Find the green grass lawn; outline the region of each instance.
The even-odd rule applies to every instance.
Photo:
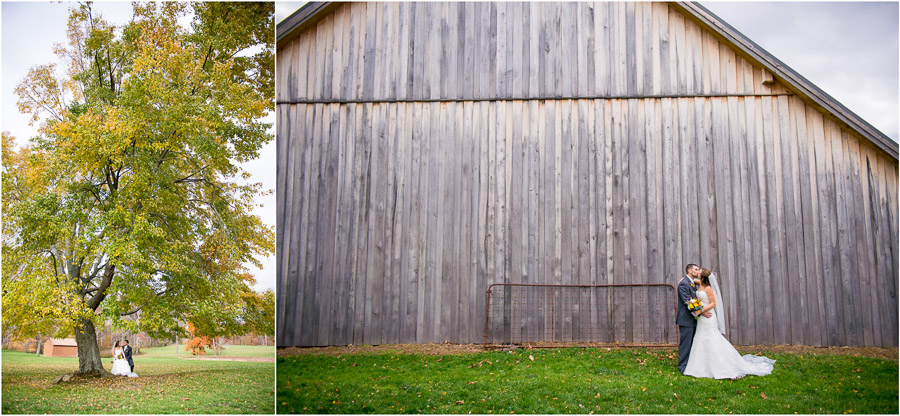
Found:
[[[773,375],[763,377],[748,376],[737,380],[700,379],[682,376],[677,370],[677,351],[673,349],[589,349],[571,348],[436,356],[388,354],[366,354],[335,356],[305,355],[278,358],[277,409],[279,413],[480,413],[484,414],[545,413],[676,413],[680,414],[727,413],[805,414],[810,413],[898,413],[898,363],[892,360],[834,355],[808,355],[781,353],[763,353],[777,361]]]
[[[51,383],[58,375],[74,373],[78,365],[77,358],[39,357],[33,354],[2,350],[2,412],[22,414],[34,413],[77,414],[144,414],[231,413],[274,414],[274,362],[193,360],[181,359],[189,356],[181,350],[176,358],[174,346],[161,348],[142,349],[143,354],[135,356],[135,372],[141,377],[135,378],[114,377],[95,379],[87,379],[56,385]],[[274,357],[274,347],[235,346],[224,351],[233,356],[237,354],[253,357]],[[103,362],[108,371],[111,367],[111,358],[104,358]]]

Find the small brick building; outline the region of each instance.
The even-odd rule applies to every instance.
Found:
[[[77,344],[75,338],[67,338],[63,339],[59,338],[51,338],[44,343],[43,350],[43,355],[49,357],[77,357]]]

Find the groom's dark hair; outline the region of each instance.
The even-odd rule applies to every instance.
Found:
[[[130,342],[126,339],[123,341],[126,343]]]
[[[692,264],[688,264],[685,268],[685,273],[686,273],[691,269],[694,267],[700,267],[695,264],[691,263]]]

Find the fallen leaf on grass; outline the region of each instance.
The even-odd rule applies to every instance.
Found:
[[[529,355],[529,359],[532,361],[534,361],[534,359],[533,355]]]
[[[457,400],[455,403],[458,405],[462,405],[466,403],[462,400]]]
[[[763,399],[767,399],[767,396],[763,393],[765,392],[761,392],[761,396]]]

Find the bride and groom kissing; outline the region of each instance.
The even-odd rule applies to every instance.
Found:
[[[116,341],[113,351],[113,365],[110,373],[117,376],[138,377],[136,373],[133,372],[134,366],[134,362],[132,358],[132,349],[129,344],[129,342],[126,338],[123,343],[124,345],[120,347],[119,341]]]
[[[679,331],[679,356],[678,369],[684,375],[702,378],[734,379],[749,375],[765,376],[773,372],[775,360],[749,354],[742,357],[725,337],[725,320],[723,302],[716,275],[707,269],[702,269],[695,264],[688,264],[685,268],[685,274],[677,285],[678,306],[676,320]]]

